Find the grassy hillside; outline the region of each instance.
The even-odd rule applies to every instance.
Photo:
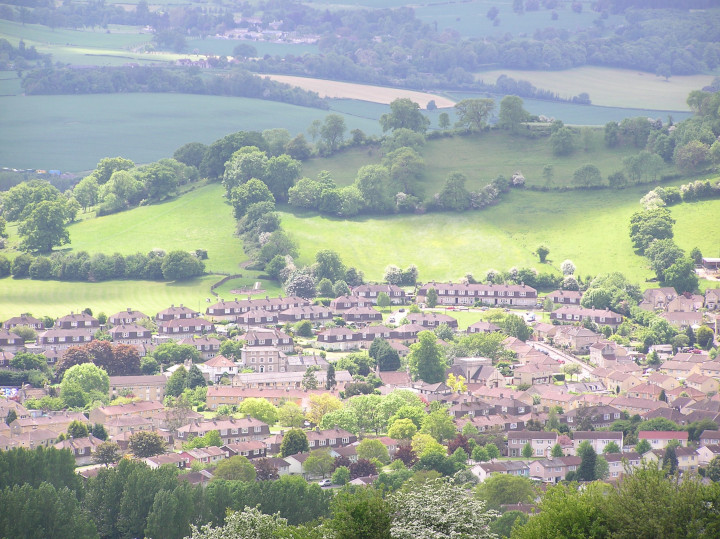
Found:
[[[552,164],[554,168],[552,187],[571,185],[574,171],[587,163],[595,164],[600,170],[603,178],[623,168],[622,161],[624,157],[638,153],[638,149],[630,147],[607,149],[603,143],[604,130],[588,128],[589,138],[578,135],[577,140],[578,149],[569,156],[559,157],[553,155],[548,137],[534,139],[520,136],[513,136],[503,131],[493,131],[479,135],[431,140],[422,151],[426,166],[425,175],[420,181],[427,195],[438,192],[449,172],[460,171],[468,177],[467,189],[473,190],[483,186],[500,174],[508,178],[516,171],[522,171],[528,185],[545,186],[546,182],[542,175],[545,164]],[[358,168],[365,164],[378,163],[383,159],[380,151],[366,148],[355,148],[326,159],[312,159],[304,164],[303,175],[314,178],[320,170],[329,170],[338,184],[349,185],[354,181]],[[674,167],[668,166],[664,173],[674,171]],[[584,150],[586,141],[588,150]]]

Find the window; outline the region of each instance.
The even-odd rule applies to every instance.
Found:
[[[255,426],[254,428],[254,432],[256,433],[260,433],[262,429],[261,426]]]
[[[319,445],[321,446],[325,446],[327,441],[325,439],[321,439],[320,441],[319,439]]]
[[[525,408],[523,407],[519,407],[518,409],[518,413],[522,414],[523,412],[524,414]]]
[[[247,427],[243,427],[242,429],[242,433],[244,434],[248,433],[248,429]]]
[[[342,442],[346,444],[350,443],[349,442],[349,438],[342,438]]]

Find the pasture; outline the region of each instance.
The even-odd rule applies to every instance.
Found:
[[[713,75],[674,76],[667,80],[654,74],[625,69],[590,66],[584,66],[563,71],[526,71],[502,69],[475,73],[476,80],[482,80],[488,83],[494,83],[500,75],[504,74],[514,79],[528,81],[537,87],[557,93],[564,98],[570,98],[583,92],[588,93],[593,104],[602,106],[647,109],[661,111],[689,111],[686,100],[689,93],[708,85],[713,79]]]
[[[304,132],[314,119],[323,119],[329,111],[257,99],[201,95],[136,93],[132,94],[107,94],[40,96],[10,96],[0,97],[3,122],[14,128],[0,130],[0,165],[17,168],[54,169],[77,172],[93,169],[98,161],[104,157],[121,155],[138,163],[145,163],[171,156],[176,149],[186,143],[196,141],[208,144],[230,133],[242,130],[261,130],[283,126],[293,134]],[[380,132],[378,121],[347,116],[346,121],[350,129],[357,127],[370,134]]]
[[[546,186],[546,181],[541,174],[546,164],[552,164],[554,169],[551,187],[571,186],[574,171],[588,163],[596,165],[604,178],[622,168],[622,158],[638,153],[638,149],[625,147],[612,149],[606,148],[603,141],[604,135],[602,129],[587,129],[585,138],[582,134],[577,137],[578,149],[569,156],[554,156],[547,137],[537,139],[511,135],[503,131],[493,131],[471,136],[435,139],[427,143],[422,153],[427,169],[418,183],[427,195],[438,192],[449,172],[459,171],[466,175],[468,181],[466,187],[470,190],[481,188],[499,175],[509,178],[515,171],[521,171],[525,177],[527,185]],[[314,178],[320,170],[329,170],[338,184],[347,186],[354,181],[358,168],[364,164],[381,162],[382,154],[378,149],[354,148],[326,159],[312,159],[304,164],[303,175]],[[674,167],[668,167],[663,173],[674,171]],[[583,149],[586,143],[588,150]]]

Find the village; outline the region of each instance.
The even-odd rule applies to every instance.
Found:
[[[31,354],[45,358],[51,370],[63,366],[74,353],[99,342],[131,350],[136,368],[160,348],[179,345],[196,350],[192,356],[151,375],[138,372],[110,375],[107,396],[85,408],[52,410],[37,404],[59,396],[57,385],[5,387],[0,407],[0,449],[50,447],[72,451],[80,474],[89,478],[118,458],[139,457],[153,469],[167,464],[180,469],[180,480],[206,485],[221,462],[240,455],[272,477],[295,474],[330,488],[332,471],[344,466],[351,472],[345,481],[371,485],[391,459],[413,464],[428,446],[463,450],[460,459],[480,483],[497,474],[520,476],[548,485],[578,477],[584,447],[590,446],[608,465],[594,478],[612,482],[644,462],[668,463],[668,451],[678,472],[697,472],[720,455],[720,361],[708,352],[720,327],[720,289],[708,289],[704,295],[678,295],[673,288],[646,289],[639,308],[656,313],[684,334],[697,334],[702,326],[713,332],[709,345],[677,348],[671,343],[653,344],[645,354],[607,337],[623,323],[623,316],[612,311],[581,308],[582,291],[558,290],[542,297],[530,286],[431,282],[411,290],[388,284],[363,284],[325,306],[300,297],[250,298],[216,302],[201,313],[183,305],[171,306],[152,317],[129,308],[100,320],[85,312],[59,317],[49,329],[46,321],[25,314],[4,321],[0,334],[0,368],[17,371],[16,355]],[[422,380],[409,367],[409,357],[420,352],[427,333],[439,351],[452,345],[452,340],[474,335],[480,340],[494,334],[499,345],[496,357],[455,357],[443,367],[442,380]],[[205,401],[182,405],[179,392],[168,392],[175,372],[200,371]],[[529,338],[522,340],[487,318],[488,313],[519,314],[523,325],[529,320]],[[132,441],[150,432],[163,442],[150,455],[138,456]],[[369,422],[338,413],[364,399],[370,408],[361,413],[380,416]],[[391,361],[357,361],[381,341]],[[460,333],[454,311],[477,315],[477,320]],[[302,432],[301,445],[283,444],[290,432]],[[29,343],[19,328],[32,328],[37,338]],[[109,461],[101,446],[117,443]],[[284,407],[297,412],[290,418],[276,413]],[[242,405],[261,401],[263,406],[246,408]],[[417,416],[404,409],[414,404]],[[554,309],[544,313],[549,300]]]

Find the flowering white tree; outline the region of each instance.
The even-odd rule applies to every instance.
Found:
[[[199,528],[193,525],[191,539],[269,539],[276,536],[277,532],[288,527],[286,519],[280,517],[279,513],[272,515],[262,514],[259,509],[246,506],[244,510],[231,513],[226,519],[225,525],[214,528],[208,524]]]
[[[485,509],[485,503],[474,498],[471,492],[461,486],[453,485],[443,478],[438,478],[405,492],[399,492],[390,499],[395,514],[391,530],[391,536],[396,539],[436,539],[451,538],[455,539],[488,538],[497,537],[489,530],[489,523],[498,516],[497,512]]]
[[[573,275],[575,272],[576,267],[575,267],[574,263],[570,260],[566,260],[564,261],[563,261],[560,267],[563,274],[564,275]]]

